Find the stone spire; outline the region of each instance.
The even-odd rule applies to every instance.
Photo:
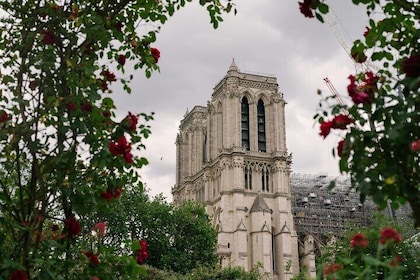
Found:
[[[234,72],[238,72],[240,71],[237,66],[234,59],[233,57],[232,62],[229,68],[228,73]]]

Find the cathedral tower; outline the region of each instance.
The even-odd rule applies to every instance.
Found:
[[[282,94],[278,92],[277,77],[240,72],[233,60],[226,75],[215,87],[211,98],[206,107],[197,106],[185,115],[180,125],[176,143],[177,151],[176,184],[172,191],[174,204],[178,204],[189,199],[201,202],[206,208],[207,212],[213,219],[213,225],[218,231],[218,253],[222,266],[237,265],[249,270],[257,264],[261,264],[266,272],[274,279],[289,279],[299,272],[298,244],[291,211],[291,195],[290,188],[291,158],[286,149],[284,101]]]

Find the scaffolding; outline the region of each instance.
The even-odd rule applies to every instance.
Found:
[[[371,214],[376,207],[371,201],[367,201],[361,204],[359,195],[350,189],[350,178],[342,176],[334,177],[328,176],[324,173],[312,174],[305,174],[293,173],[290,180],[292,199],[292,213],[294,217],[295,228],[298,234],[302,238],[309,234],[324,244],[333,236],[337,237],[342,235],[343,231],[348,227],[352,225],[358,225],[363,226],[368,224]]]

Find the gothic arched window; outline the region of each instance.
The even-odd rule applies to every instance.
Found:
[[[257,121],[258,127],[257,125],[258,131],[258,151],[262,152],[266,152],[266,136],[265,117],[265,112],[264,103],[261,99],[258,101],[257,108]]]
[[[241,103],[241,123],[242,143],[242,147],[243,147],[247,150],[251,149],[250,148],[250,142],[249,123],[249,106],[248,101],[246,97],[243,97]]]

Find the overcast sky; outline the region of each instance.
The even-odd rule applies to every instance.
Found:
[[[150,164],[141,171],[143,180],[152,195],[162,193],[171,201],[171,188],[175,183],[175,166],[176,150],[175,141],[179,124],[187,109],[191,110],[195,105],[205,106],[210,99],[213,88],[225,75],[233,58],[241,72],[249,72],[275,75],[286,102],[286,129],[288,151],[293,153],[292,171],[296,173],[312,173],[325,172],[334,176],[339,174],[337,160],[333,158],[331,151],[339,140],[339,135],[331,135],[324,140],[319,135],[319,126],[313,120],[320,98],[316,93],[319,88],[326,94],[330,94],[322,78],[328,77],[346,100],[346,87],[348,83],[347,77],[355,71],[354,65],[337,39],[335,29],[328,24],[322,24],[315,19],[305,18],[299,11],[297,0],[237,0],[238,15],[225,15],[223,23],[215,31],[211,26],[206,10],[194,3],[179,11],[163,26],[156,42],[153,46],[161,50],[160,73],[154,73],[151,79],[146,79],[141,71],[134,72],[135,78],[132,84],[133,93],[128,96],[116,90],[114,94],[119,111],[123,117],[129,110],[134,113],[147,112],[155,112],[155,120],[151,122],[152,134],[145,143],[147,148],[139,154],[149,159]],[[352,5],[350,0],[329,0],[330,5],[336,16],[335,20],[339,25],[344,39],[350,46],[352,41],[362,36],[368,21],[362,8]]]

